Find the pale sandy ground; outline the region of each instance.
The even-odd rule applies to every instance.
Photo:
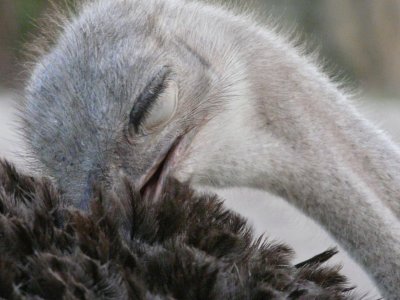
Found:
[[[292,246],[296,251],[296,261],[301,261],[321,252],[332,246],[336,246],[335,241],[326,234],[319,226],[290,206],[283,200],[259,191],[240,189],[218,191],[226,200],[227,205],[248,218],[258,234],[264,233],[272,239],[284,242]],[[24,163],[18,157],[21,147],[21,141],[15,133],[15,110],[13,106],[13,98],[11,94],[3,94],[0,98],[0,156],[16,162],[23,167]],[[399,144],[400,140],[400,101],[381,101],[381,103],[371,102],[366,102],[362,104],[363,109],[381,128],[386,130]],[[343,271],[350,279],[352,283],[358,286],[358,291],[368,293],[367,299],[377,299],[378,293],[373,284],[366,275],[340,247],[341,252],[334,260],[343,265]]]

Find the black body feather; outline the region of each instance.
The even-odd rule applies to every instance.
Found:
[[[0,297],[7,299],[326,299],[351,299],[356,298],[337,268],[323,265],[336,251],[330,250],[296,266],[291,263],[292,251],[288,246],[254,238],[251,229],[244,218],[224,207],[222,201],[215,196],[197,196],[188,187],[170,181],[164,200],[156,202],[143,200],[126,179],[124,192],[116,196],[98,189],[91,202],[90,212],[86,213],[63,203],[62,196],[48,180],[22,175],[6,162],[1,162],[0,167]]]

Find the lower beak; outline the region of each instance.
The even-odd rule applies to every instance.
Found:
[[[157,200],[161,198],[165,186],[169,176],[176,165],[178,159],[182,153],[181,149],[182,142],[181,144],[182,137],[180,136],[162,153],[149,170],[139,181],[138,188],[142,196],[146,199],[150,199]]]

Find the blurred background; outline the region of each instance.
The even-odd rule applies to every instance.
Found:
[[[301,41],[306,41],[310,49],[317,49],[323,62],[330,74],[334,75],[347,86],[358,92],[357,102],[364,113],[392,136],[395,141],[400,142],[400,0],[266,0],[252,0],[250,5],[246,0],[246,6],[253,6],[259,15],[266,20],[270,18],[290,31],[294,29]],[[23,55],[23,46],[37,30],[33,24],[49,6],[49,0],[0,0],[0,156],[16,161],[23,167],[23,162],[17,155],[23,143],[15,132],[15,104],[23,87],[26,74],[22,73]],[[268,236],[290,244],[296,251],[298,260],[307,258],[336,244],[324,231],[280,199],[259,192],[246,190],[217,191],[226,198],[229,206],[248,216],[258,233],[267,232]],[[378,295],[372,284],[358,266],[357,267],[343,251],[335,260],[344,264],[344,271],[358,287],[372,298]],[[58,0],[63,3],[69,0]],[[229,0],[234,3],[239,1]]]
[[[344,0],[251,0],[249,5],[247,1],[242,0],[247,6],[254,6],[257,12],[266,18],[270,16],[285,27],[290,29],[295,28],[303,40],[308,40],[311,48],[317,48],[329,67],[355,86],[365,88],[368,92],[388,97],[399,97],[400,91],[400,0],[358,0],[354,1]],[[21,47],[36,30],[32,21],[36,20],[49,5],[49,0],[0,0],[0,85],[4,88],[17,86],[22,84],[19,61],[21,57]],[[68,0],[53,0],[53,2],[68,2]],[[228,1],[234,3],[240,1],[234,0]]]

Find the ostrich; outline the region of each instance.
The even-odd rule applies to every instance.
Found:
[[[178,0],[95,0],[82,5],[77,14],[65,19],[60,25],[61,31],[46,47],[35,64],[27,86],[23,120],[23,129],[39,168],[57,182],[67,200],[77,207],[86,209],[93,194],[93,183],[98,182],[118,194],[121,187],[116,178],[127,175],[147,200],[162,197],[166,178],[172,177],[195,188],[205,186],[225,187],[238,186],[262,189],[279,195],[320,223],[364,268],[376,283],[385,298],[396,299],[400,294],[400,152],[393,142],[361,116],[348,101],[348,97],[313,62],[272,29],[258,25],[248,16],[235,14],[222,8],[198,2]]]

